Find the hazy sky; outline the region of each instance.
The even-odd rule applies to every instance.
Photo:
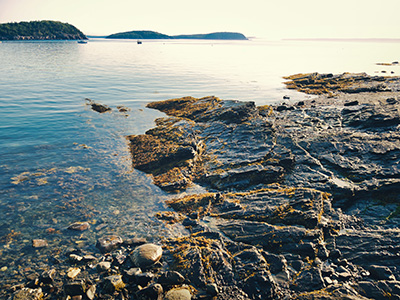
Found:
[[[88,35],[106,35],[118,32],[136,30],[152,30],[167,34],[205,33],[219,31],[237,31],[249,36],[263,37],[272,39],[287,38],[316,38],[320,37],[343,38],[400,38],[400,19],[398,15],[400,8],[400,0],[333,0],[329,1],[319,0],[177,0],[0,0],[0,23],[39,20],[55,20],[70,23]]]

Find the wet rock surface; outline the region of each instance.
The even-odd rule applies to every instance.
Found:
[[[66,253],[58,254],[37,270],[21,269],[24,279],[14,285],[3,286],[1,295],[8,299],[273,299],[400,299],[400,238],[399,223],[400,99],[398,79],[374,78],[358,74],[334,75],[315,74],[302,79],[297,74],[292,80],[302,80],[301,89],[318,82],[326,90],[325,95],[299,102],[257,107],[254,103],[224,100],[214,97],[196,98],[188,97],[151,103],[149,107],[163,111],[170,116],[157,120],[157,126],[142,135],[129,136],[133,166],[151,175],[155,184],[170,193],[167,202],[168,210],[155,216],[172,228],[186,227],[186,235],[159,240],[125,239],[115,234],[99,236],[97,244],[90,247],[69,249]],[[342,80],[368,86],[375,82],[384,83],[386,87],[372,92],[352,87],[336,88],[332,82]],[[67,232],[78,235],[93,230],[88,223],[79,222],[71,225]],[[35,240],[30,247],[38,254],[49,247],[45,240]],[[190,187],[200,185],[205,193],[189,194]]]
[[[148,106],[160,110],[171,116],[157,121],[157,127],[140,136],[130,136],[134,166],[153,175],[155,184],[166,190],[183,191],[192,184],[199,184],[207,189],[208,193],[180,196],[166,202],[176,213],[160,214],[159,218],[171,223],[180,222],[191,232],[190,236],[166,241],[165,256],[173,270],[180,272],[197,290],[196,297],[214,297],[218,299],[382,299],[390,294],[398,298],[399,262],[399,186],[400,138],[399,133],[400,115],[398,78],[371,77],[364,74],[308,74],[291,76],[290,87],[311,93],[324,95],[297,103],[258,107],[251,103],[221,100],[212,96],[198,99],[189,97],[152,103]],[[144,139],[155,141],[160,151],[146,155],[151,147],[137,141]]]
[[[398,77],[390,76],[386,77],[382,76],[371,76],[365,73],[324,74],[314,73],[309,73],[305,74],[297,74],[285,77],[283,77],[289,81],[285,82],[288,89],[294,89],[309,94],[315,94],[319,95],[324,94],[328,94],[331,96],[339,92],[347,93],[378,92],[387,92],[392,91],[398,88]]]

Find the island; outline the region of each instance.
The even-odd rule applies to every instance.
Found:
[[[74,26],[67,23],[63,23],[58,21],[50,21],[46,20],[44,21],[18,22],[6,23],[0,24],[0,40],[86,40],[87,38],[83,33]]]
[[[108,39],[195,39],[218,40],[247,40],[246,36],[240,33],[232,32],[217,32],[205,34],[178,35],[171,36],[153,31],[131,31],[127,32],[124,32],[112,34],[106,37]]]

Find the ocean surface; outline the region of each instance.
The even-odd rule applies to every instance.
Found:
[[[144,107],[148,102],[186,96],[202,97],[212,95],[220,98],[254,102],[259,105],[281,102],[286,94],[293,101],[303,100],[309,96],[285,89],[282,76],[298,73],[314,72],[327,73],[362,72],[379,75],[400,75],[400,66],[382,66],[375,63],[388,63],[400,60],[400,42],[320,41],[269,41],[257,39],[246,41],[179,41],[145,40],[140,46],[136,41],[91,39],[87,44],[79,44],[75,41],[7,42],[0,43],[0,267],[0,281],[11,276],[22,276],[23,270],[40,268],[53,257],[70,248],[80,248],[95,251],[94,246],[97,238],[109,234],[117,234],[125,238],[146,238],[150,241],[181,234],[184,229],[177,227],[171,228],[154,218],[155,212],[167,210],[164,201],[172,196],[153,185],[150,177],[131,167],[126,135],[142,134],[154,125],[154,120],[164,114]],[[91,110],[86,97],[113,108],[112,113],[100,114]],[[88,221],[91,225],[90,231],[72,232],[66,228],[76,221]],[[32,239],[45,239],[50,246],[43,249],[31,248]],[[131,110],[123,114],[117,111],[116,106],[123,106]],[[198,192],[202,187],[194,187],[186,193]]]

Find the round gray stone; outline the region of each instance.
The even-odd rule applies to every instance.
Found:
[[[189,290],[184,288],[175,288],[177,289],[172,289],[165,294],[164,300],[191,300],[191,294]]]
[[[146,267],[151,265],[155,263],[161,258],[162,254],[162,249],[160,246],[153,244],[144,244],[134,249],[130,256],[131,259],[134,264],[139,267]]]

